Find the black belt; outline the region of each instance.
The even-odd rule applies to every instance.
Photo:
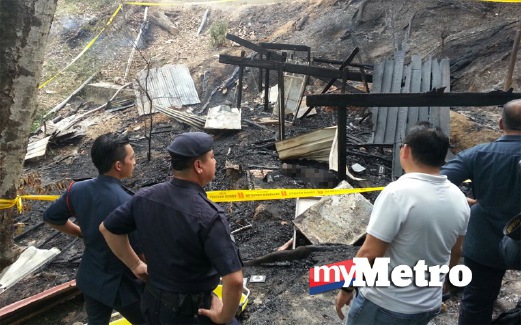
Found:
[[[172,308],[173,311],[176,316],[193,316],[198,314],[198,308],[204,308],[209,309],[211,305],[211,292],[206,292],[185,294],[168,292],[158,289],[147,283],[145,290],[153,297],[161,301],[165,305]]]

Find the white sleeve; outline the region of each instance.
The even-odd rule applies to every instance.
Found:
[[[394,192],[389,188],[385,188],[376,199],[371,215],[367,229],[367,233],[387,243],[391,243],[398,232],[404,220],[404,217],[401,211]]]

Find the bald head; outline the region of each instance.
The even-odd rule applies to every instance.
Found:
[[[521,99],[518,99],[510,101],[503,106],[502,117],[502,123],[504,131],[521,131]]]

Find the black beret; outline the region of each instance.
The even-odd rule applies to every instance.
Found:
[[[175,137],[171,144],[167,148],[167,150],[170,154],[183,157],[190,158],[198,157],[208,152],[212,149],[213,143],[213,138],[209,134],[202,132],[187,132],[179,135]]]

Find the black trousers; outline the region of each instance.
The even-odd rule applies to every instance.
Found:
[[[176,316],[173,310],[173,306],[162,302],[159,297],[157,298],[152,295],[148,290],[145,290],[142,297],[141,304],[141,310],[147,324],[153,325],[172,324],[214,324],[207,316],[196,315],[188,317],[184,317]],[[235,320],[228,324],[239,325],[239,321]],[[208,309],[211,307],[205,305],[204,308]]]
[[[121,306],[121,303],[117,300],[114,306],[108,306],[86,295],[84,295],[86,310],[88,318],[88,325],[109,325],[111,315],[114,309],[116,310],[132,324],[146,324],[145,320],[142,315],[140,309],[140,302],[138,301],[129,305]]]
[[[490,324],[492,319],[493,309],[493,305],[499,294],[505,270],[488,267],[468,258],[464,258],[464,264],[472,271],[472,280],[464,289],[460,306],[459,325],[467,325]]]

